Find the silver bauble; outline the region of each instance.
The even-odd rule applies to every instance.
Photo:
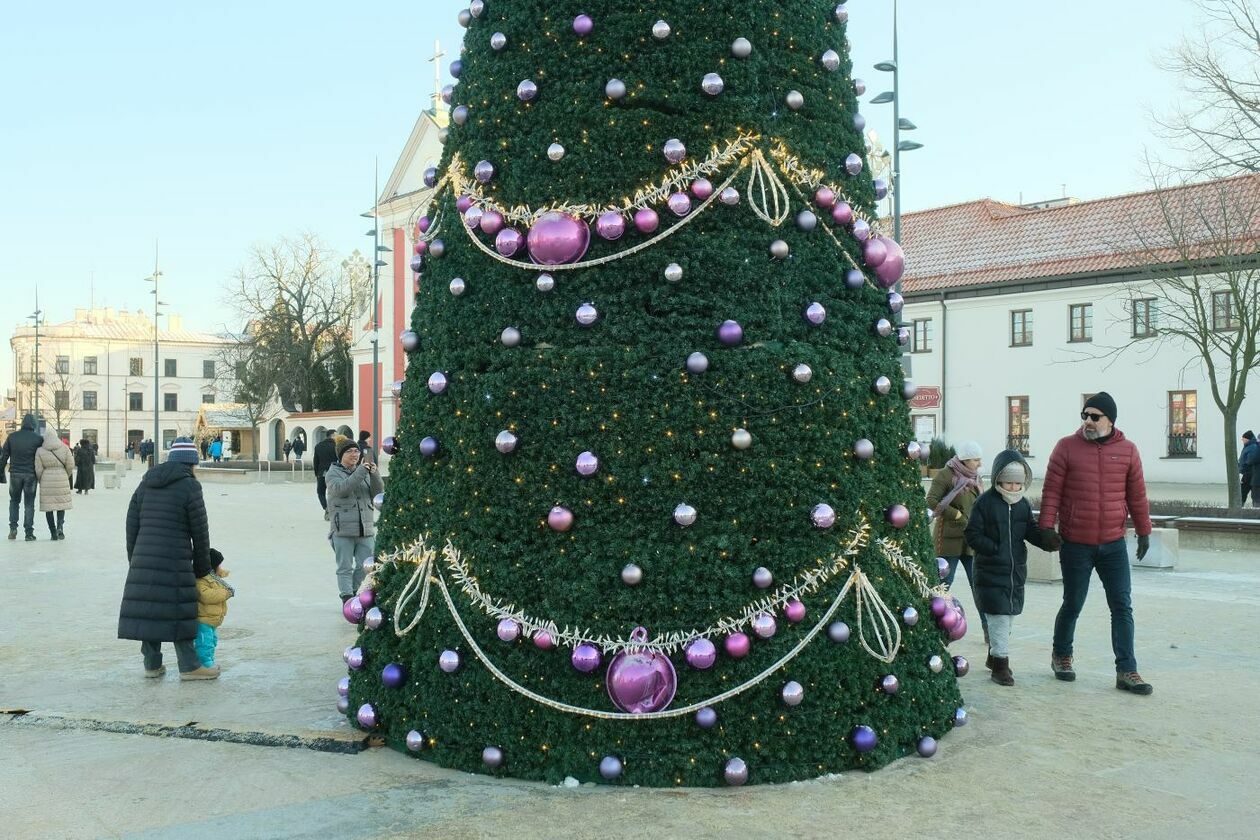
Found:
[[[461,278],[456,277],[450,281],[449,290],[452,295],[457,297],[462,295],[466,289],[466,282]]]
[[[605,93],[608,99],[619,100],[626,96],[627,90],[625,82],[619,79],[613,78],[608,81],[605,87]]]
[[[576,312],[575,317],[579,325],[584,326],[591,326],[598,320],[599,314],[595,306],[590,303],[585,303],[580,306]]]
[[[479,18],[485,10],[485,4],[484,0],[473,0],[470,4],[469,10],[474,18]]]
[[[668,22],[662,19],[657,21],[652,28],[652,35],[658,40],[666,40],[670,35],[672,30]]]
[[[805,102],[803,94],[797,90],[790,90],[785,97],[785,103],[787,107],[794,111],[800,110],[804,106]]]
[[[694,352],[688,356],[686,363],[687,370],[691,373],[696,374],[704,373],[709,368],[709,361],[706,355],[700,352]]]
[[[530,102],[536,98],[539,90],[537,84],[531,80],[527,79],[519,82],[516,93],[518,98],[524,102]]]
[[[917,395],[918,389],[916,385],[911,380],[904,380],[902,384],[901,393],[903,399],[908,401],[913,399]]]
[[[740,194],[737,188],[733,187],[726,187],[720,192],[719,199],[724,205],[731,206],[737,205],[740,201]]]
[[[496,51],[501,51],[507,46],[508,40],[506,35],[501,32],[496,32],[491,36],[490,43],[491,48]]]
[[[891,380],[886,376],[880,376],[874,381],[873,386],[874,391],[881,395],[886,395],[891,392],[892,385]]]
[[[459,12],[457,19],[460,26],[466,28],[470,26],[473,18],[469,10],[466,9]]]
[[[842,3],[835,7],[834,12],[834,18],[836,22],[842,24],[847,22],[849,18],[849,13],[844,4]]]
[[[680,140],[676,138],[671,138],[663,146],[662,151],[665,157],[670,163],[675,164],[680,163],[686,156],[687,152],[685,144]]]
[[[840,55],[834,50],[829,49],[822,54],[820,60],[825,69],[831,72],[835,72],[839,68],[841,61]]]
[[[451,120],[457,125],[461,126],[465,125],[469,117],[469,108],[463,104],[453,109],[451,113]]]
[[[496,437],[495,442],[495,446],[498,451],[503,454],[509,454],[513,452],[518,444],[518,439],[516,435],[509,430],[502,430]]]
[[[854,455],[861,460],[870,460],[874,455],[875,448],[873,442],[868,439],[863,438],[856,441],[853,448]]]
[[[747,58],[751,55],[753,48],[751,43],[747,38],[739,37],[732,42],[731,47],[731,53],[734,57],[742,59]]]
[[[504,346],[511,348],[517,347],[521,342],[522,337],[519,329],[515,327],[507,327],[502,332],[500,338]]]
[[[643,578],[643,570],[637,564],[628,564],[621,570],[621,579],[626,585],[635,586],[639,584]]]
[[[684,503],[677,505],[673,513],[673,518],[676,523],[684,528],[694,524],[697,518],[697,513],[696,509]]]
[[[722,78],[718,73],[706,73],[702,80],[701,87],[703,92],[711,96],[716,96],[721,94],[724,90],[724,82]]]
[[[683,279],[684,273],[682,267],[676,263],[672,263],[666,267],[664,273],[665,279],[672,283],[678,283]]]
[[[854,93],[858,96],[864,95],[866,91],[866,84],[862,78],[854,78],[852,81]]]
[[[805,384],[811,381],[813,374],[811,367],[806,364],[799,364],[792,370],[792,377],[797,383]]]
[[[811,210],[802,210],[796,217],[796,226],[802,231],[809,232],[816,229],[818,222],[818,217]]]
[[[544,273],[538,276],[536,280],[536,288],[541,292],[551,292],[555,287],[555,281],[553,275]]]
[[[785,704],[791,707],[799,705],[804,700],[804,687],[798,682],[794,681],[790,681],[784,685],[781,693],[782,699]]]
[[[893,329],[893,324],[887,319],[881,318],[876,321],[874,327],[874,331],[878,336],[886,338],[892,335]]]
[[[770,244],[769,250],[772,257],[779,260],[787,259],[790,254],[790,248],[787,242],[783,240],[776,240]]]
[[[750,448],[752,444],[752,436],[746,429],[738,428],[733,433],[731,439],[732,446],[738,450],[746,450]]]
[[[561,160],[565,157],[566,151],[565,147],[559,143],[553,143],[548,147],[547,154],[548,158],[553,162],[557,162]]]

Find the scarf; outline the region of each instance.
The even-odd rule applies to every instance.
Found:
[[[1023,489],[1016,491],[1009,491],[999,486],[994,487],[1007,504],[1013,506],[1026,497]]]
[[[983,492],[983,480],[978,475],[977,471],[968,468],[956,455],[947,462],[946,467],[952,470],[954,475],[954,485],[951,490],[934,509],[934,515],[939,518],[961,492],[969,487],[974,488],[977,494]]]

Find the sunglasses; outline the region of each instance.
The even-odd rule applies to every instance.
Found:
[[[1082,412],[1080,416],[1082,420],[1086,420],[1094,422],[1097,422],[1104,418],[1106,415],[1100,413]]]

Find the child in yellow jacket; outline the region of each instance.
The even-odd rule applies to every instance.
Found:
[[[194,646],[204,668],[215,668],[215,653],[217,646],[217,628],[222,624],[227,612],[227,600],[234,595],[234,588],[223,579],[228,576],[228,571],[223,566],[224,557],[218,550],[211,548],[209,552],[212,566],[211,573],[197,579],[198,599],[198,616],[199,626]]]

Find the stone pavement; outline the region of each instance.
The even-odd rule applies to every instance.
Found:
[[[355,634],[339,615],[331,555],[312,485],[205,485],[214,545],[224,552],[237,589],[219,647],[225,673],[218,682],[200,683],[142,679],[138,644],[115,639],[115,621],[125,570],[122,522],[135,473],[120,490],[75,497],[64,542],[0,543],[0,676],[0,709],[31,712],[0,716],[0,806],[6,838],[62,837],[518,837],[684,837],[777,836],[950,837],[1102,838],[1253,837],[1260,810],[1253,786],[1260,772],[1259,655],[1260,555],[1186,550],[1176,572],[1134,571],[1140,669],[1156,688],[1152,698],[1131,697],[1113,689],[1106,605],[1096,581],[1078,628],[1078,682],[1057,683],[1048,670],[1049,638],[1059,587],[1033,585],[1012,641],[1016,688],[1000,688],[987,680],[978,632],[955,645],[974,665],[963,686],[972,722],[947,737],[933,760],[907,759],[875,774],[852,773],[791,785],[723,790],[570,789],[453,773],[384,749],[348,754],[257,744],[327,738],[353,744],[359,736],[333,710],[336,681],[345,671],[339,654]],[[187,725],[246,743],[126,734],[138,724]]]

